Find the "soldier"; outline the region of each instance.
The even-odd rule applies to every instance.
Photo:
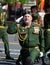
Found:
[[[33,17],[33,21],[37,21],[39,25],[40,23],[41,27],[43,28],[44,24],[43,25],[43,21],[40,15],[40,14],[44,14],[43,13],[39,13],[38,11],[38,7],[35,5],[31,7],[31,12]],[[45,56],[41,57],[42,61],[42,65],[46,65],[44,61],[44,57]],[[39,62],[39,60],[41,59],[37,58],[37,62]],[[42,29],[42,30],[44,33],[43,29]],[[42,16],[43,18],[43,15]]]
[[[44,18],[44,30],[45,28],[44,34],[45,46],[45,48],[46,52],[50,50],[50,13],[49,13],[45,15]],[[50,52],[48,55],[48,56],[50,60]]]
[[[40,24],[42,24],[42,20],[41,17],[38,12],[38,9],[37,5],[33,5],[35,6],[31,6],[31,12],[33,19],[33,21],[37,20],[38,24],[42,25]]]
[[[38,23],[34,21],[35,22],[32,22],[32,18],[31,14],[27,13],[26,13],[23,18],[23,22],[19,22],[18,24],[20,24],[18,28],[17,23],[16,21],[14,24],[14,22],[11,24],[9,26],[7,30],[7,32],[12,34],[18,32],[18,35],[19,43],[21,46],[22,47],[21,50],[20,55],[21,53],[21,60],[23,65],[33,65],[36,58],[40,55],[42,58],[44,51],[44,41],[41,31],[40,32],[41,27]],[[41,44],[39,41],[39,36],[41,39]],[[39,50],[39,45],[41,47]],[[14,27],[14,25],[15,25],[15,26]],[[16,29],[16,30],[15,31],[15,29]]]
[[[44,23],[44,26],[43,27],[44,27],[44,42],[45,42],[45,55],[47,51],[49,51],[50,48],[49,45],[50,46],[50,42],[49,41],[50,38],[49,38],[50,37],[47,30],[49,27],[48,27],[49,26],[49,23],[50,22],[49,19],[50,19],[50,5],[48,5],[46,6],[44,11],[45,11],[45,14],[43,18],[43,23]],[[44,57],[42,58],[42,63],[43,65],[48,65],[44,62]],[[47,55],[49,58],[50,59],[50,52]],[[48,36],[49,36],[49,37]]]
[[[49,41],[50,37],[49,39],[50,35],[49,34],[50,32],[46,29],[49,29],[50,27],[49,28],[50,24],[50,5],[48,5],[50,4],[46,5],[45,10],[46,13],[44,17],[44,26],[45,30],[44,33],[45,41],[45,45],[46,49],[45,47],[46,51],[46,52],[50,50],[50,46],[49,48],[50,44],[50,39]],[[50,52],[47,54],[49,58],[50,60]],[[47,39],[47,40],[46,41],[46,39]]]
[[[0,2],[0,38],[2,38],[2,40],[4,43],[5,50],[6,58],[7,59],[14,59],[10,57],[9,45],[8,40],[8,36],[6,30],[6,26],[5,28],[6,24],[6,12],[3,8],[2,10],[2,6]]]

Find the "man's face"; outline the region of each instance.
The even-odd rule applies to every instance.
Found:
[[[17,8],[21,8],[21,2],[17,2],[16,5]]]
[[[24,17],[24,21],[26,24],[30,24],[28,23],[32,22],[32,16],[29,14],[25,14]]]
[[[32,13],[37,13],[37,8],[33,8],[32,11]]]

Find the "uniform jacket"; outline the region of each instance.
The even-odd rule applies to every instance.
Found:
[[[44,52],[44,46],[45,48],[44,41],[44,37],[42,32],[41,27],[40,25],[34,22],[33,21],[30,27],[31,28],[27,28],[27,26],[25,26],[25,25],[20,23],[19,28],[16,23],[15,21],[15,23],[13,22],[14,23],[10,24],[7,30],[7,31],[9,34],[13,34],[17,32],[18,32],[18,38],[21,46],[24,47],[29,48],[30,47],[34,47],[38,45],[38,46],[42,48],[39,49],[42,49],[40,50]]]

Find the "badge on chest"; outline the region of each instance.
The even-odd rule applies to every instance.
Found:
[[[35,34],[39,34],[39,27],[38,26],[34,26],[34,32]]]

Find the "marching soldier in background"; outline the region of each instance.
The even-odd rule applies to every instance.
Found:
[[[2,4],[0,2],[0,38],[2,38],[2,40],[4,43],[5,50],[6,58],[7,59],[14,59],[10,57],[9,45],[8,40],[8,36],[6,30],[6,26],[5,28],[6,24],[6,13],[5,9],[2,9]]]
[[[47,5],[45,9],[46,15],[45,13],[44,20],[44,30],[45,28],[44,34],[45,46],[45,48],[46,52],[50,50],[50,5]],[[50,52],[48,55],[48,56],[50,60]]]
[[[19,27],[17,26],[17,22],[12,22],[14,23],[10,24],[7,30],[7,31],[9,34],[13,34],[17,32],[18,32],[18,35],[19,43],[21,46],[22,47],[21,50],[20,55],[21,53],[21,60],[23,65],[34,65],[35,58],[36,59],[39,55],[40,53],[40,57],[42,57],[44,52],[44,47],[45,47],[44,43],[44,39],[43,35],[41,31],[41,27],[38,23],[34,21],[35,22],[32,22],[32,18],[31,14],[27,13],[26,13],[23,18],[23,22],[19,22],[18,21]],[[39,36],[41,40],[40,41],[42,42],[39,42]],[[40,45],[40,50],[39,48]]]
[[[44,30],[45,28],[44,32],[44,36],[45,44],[45,48],[46,52],[50,50],[50,13],[49,13],[45,15],[44,18]],[[50,52],[48,55],[48,56],[50,60]]]
[[[31,6],[31,12],[33,19],[33,21],[37,20],[38,24],[40,24],[41,26],[42,22],[41,17],[38,12],[38,8],[37,5],[33,5],[35,6]]]
[[[40,15],[39,16],[38,7],[35,5],[31,7],[31,12],[33,17],[33,21],[37,21],[38,24],[41,25],[43,33],[44,33],[43,25],[44,27],[43,21]],[[42,61],[42,65],[46,65],[44,61],[44,57],[45,56],[41,57]],[[39,58],[37,58],[38,63],[39,62]],[[42,14],[42,13],[41,12],[41,14]]]

